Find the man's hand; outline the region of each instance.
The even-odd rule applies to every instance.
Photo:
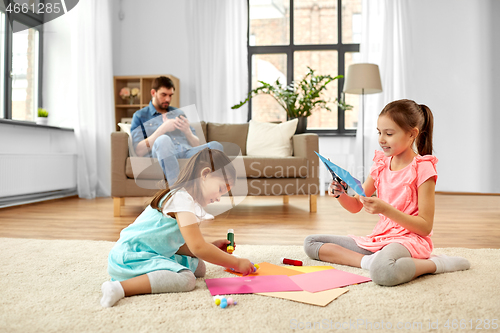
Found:
[[[176,118],[174,123],[175,129],[179,129],[181,131],[186,135],[191,132],[190,126],[189,122],[187,118],[181,115]]]
[[[172,132],[172,131],[176,130],[176,124],[175,126],[176,119],[167,119],[166,121],[162,123],[158,129],[160,132],[160,133],[164,134],[168,132]]]
[[[374,197],[367,197],[359,196],[359,198],[364,207],[365,211],[371,214],[382,214],[384,215],[391,206],[387,203],[384,201],[378,198]]]

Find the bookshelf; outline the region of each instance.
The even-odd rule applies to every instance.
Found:
[[[153,80],[161,75],[154,75],[144,76],[138,75],[136,76],[114,76],[114,85],[115,117],[115,126],[117,131],[119,130],[118,123],[122,122],[122,118],[132,118],[134,112],[147,106],[151,99],[151,87]],[[124,100],[119,96],[120,90],[125,87],[131,88],[138,88],[140,91],[138,96],[131,101],[129,99]],[[179,89],[180,87],[178,78],[172,75],[162,75],[171,78],[175,86],[175,93],[172,97],[171,103],[170,105],[174,107],[180,107],[179,96]]]

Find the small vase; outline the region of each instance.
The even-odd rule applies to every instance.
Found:
[[[36,117],[36,124],[41,125],[47,125],[48,123],[48,117]]]
[[[298,117],[298,122],[295,134],[301,134],[306,132],[307,128],[307,117]]]
[[[135,97],[134,96],[130,96],[129,99],[129,104],[132,105],[134,104]]]

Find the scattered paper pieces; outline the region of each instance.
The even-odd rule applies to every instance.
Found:
[[[325,306],[349,290],[348,288],[337,288],[335,289],[327,290],[319,292],[313,293],[306,291],[280,292],[258,293],[256,294],[260,295],[273,297],[285,299],[308,304],[320,306]]]

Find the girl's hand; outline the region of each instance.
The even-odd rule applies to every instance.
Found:
[[[227,245],[231,244],[230,243],[230,241],[226,239],[220,239],[215,241],[211,243],[221,250],[225,252],[227,252]],[[234,243],[234,248],[236,248],[236,243]]]
[[[240,258],[238,262],[238,266],[236,270],[245,276],[254,272],[255,268],[254,266],[248,259]]]
[[[337,180],[332,180],[332,182],[329,186],[328,191],[329,196],[336,198],[345,193],[344,187],[347,187],[347,184],[343,181],[342,180],[342,184],[336,181]]]
[[[359,196],[360,202],[363,204],[365,211],[371,214],[384,214],[390,206],[389,204],[382,200],[378,198],[374,197],[367,197]]]

